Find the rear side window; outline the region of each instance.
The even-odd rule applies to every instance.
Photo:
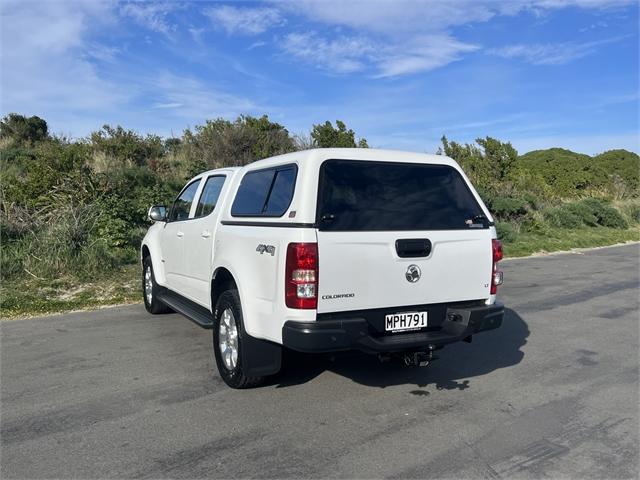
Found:
[[[215,208],[219,196],[225,181],[226,176],[212,176],[207,179],[196,208],[195,217],[203,217],[209,215]]]
[[[287,210],[292,200],[297,172],[297,168],[294,164],[280,167],[249,172],[244,176],[233,203],[231,210],[232,216],[261,216],[278,217],[283,215]]]
[[[273,187],[270,194],[266,205],[265,212],[266,215],[280,216],[284,214],[290,205],[292,198],[296,176],[296,172],[294,168],[285,169],[276,171]]]
[[[328,160],[321,165],[317,218],[320,230],[337,231],[388,231],[468,229],[474,218],[483,217],[483,212],[463,178],[454,168],[445,165],[337,160]]]

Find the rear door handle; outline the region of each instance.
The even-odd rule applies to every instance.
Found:
[[[181,231],[179,231],[175,234],[179,237],[183,237],[184,233]]]
[[[212,235],[211,234],[208,230],[206,230],[202,232],[201,235],[204,238],[208,238]]]

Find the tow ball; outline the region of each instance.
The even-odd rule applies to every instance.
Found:
[[[434,347],[430,345],[428,350],[424,352],[412,352],[404,354],[404,362],[406,366],[414,366],[425,367],[429,365],[433,360],[438,359],[433,354]]]

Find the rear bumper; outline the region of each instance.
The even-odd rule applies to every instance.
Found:
[[[497,303],[493,305],[486,305],[462,308],[452,307],[446,309],[446,317],[437,330],[379,335],[372,334],[369,324],[365,318],[349,317],[345,313],[345,318],[307,322],[286,321],[283,327],[283,345],[297,351],[313,353],[353,350],[358,350],[370,353],[381,353],[440,348],[447,344],[457,342],[477,333],[497,328],[501,325],[504,314],[504,305]]]

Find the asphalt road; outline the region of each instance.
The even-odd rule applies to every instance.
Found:
[[[1,324],[1,478],[130,478],[263,477],[542,478],[637,478],[639,466],[639,245],[633,245],[588,252],[503,262],[506,281],[499,295],[510,309],[501,329],[476,336],[472,344],[457,344],[442,351],[440,360],[423,369],[380,363],[374,358],[356,354],[335,359],[295,356],[288,371],[263,388],[245,391],[232,391],[219,380],[212,357],[211,334],[178,315],[148,316],[141,305],[31,320],[6,321]]]

